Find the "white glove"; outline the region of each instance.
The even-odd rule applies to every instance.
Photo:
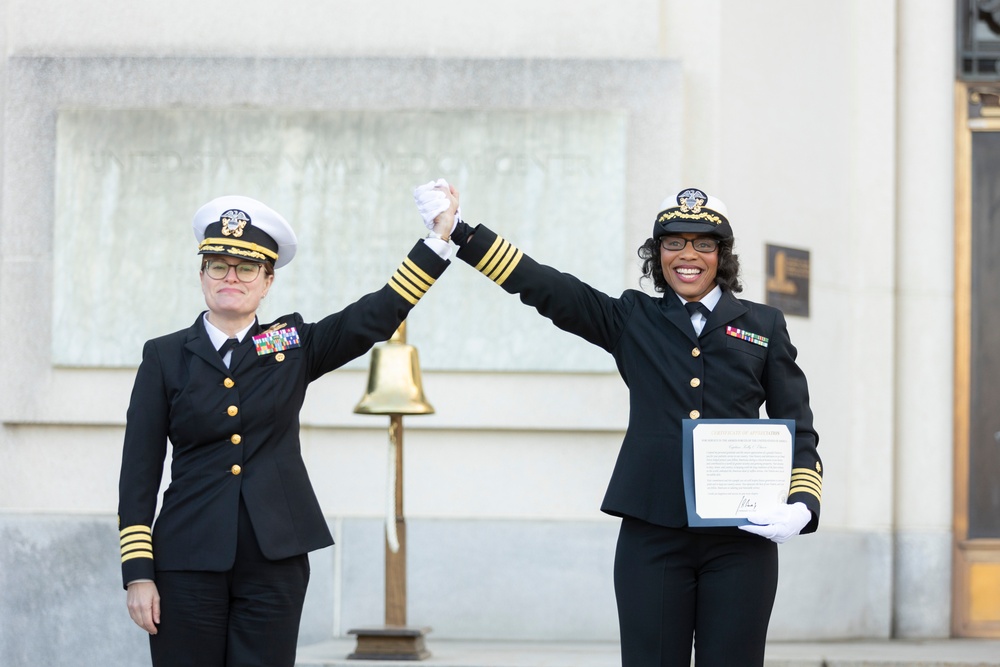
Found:
[[[740,525],[739,528],[771,540],[777,543],[783,543],[800,532],[811,519],[811,512],[801,501],[793,504],[781,504],[747,516],[752,525]]]
[[[434,220],[449,207],[448,191],[449,185],[442,177],[434,181],[416,187],[413,194],[419,212],[427,229],[434,230]]]

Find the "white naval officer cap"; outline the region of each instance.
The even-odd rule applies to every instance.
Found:
[[[297,239],[290,225],[284,217],[266,205],[249,197],[237,195],[229,195],[216,198],[205,204],[195,213],[192,224],[200,255],[211,254],[226,255],[262,263],[270,261],[276,269],[289,263],[294,256],[297,248]]]
[[[680,190],[677,195],[664,199],[653,225],[653,238],[657,239],[666,234],[691,232],[708,234],[724,239],[732,238],[733,234],[728,218],[727,206],[720,200],[696,188],[688,188]]]

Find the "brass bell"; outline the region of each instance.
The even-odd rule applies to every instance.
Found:
[[[406,344],[405,320],[398,328],[388,342],[375,346],[372,351],[367,389],[365,394],[353,411],[359,414],[388,415],[401,415],[434,414],[434,409],[424,397],[421,379],[418,355],[416,348]]]

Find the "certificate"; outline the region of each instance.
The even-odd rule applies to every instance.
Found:
[[[683,424],[683,473],[689,526],[733,526],[749,524],[746,515],[786,502],[789,490],[795,425],[794,420],[696,420],[684,419]]]

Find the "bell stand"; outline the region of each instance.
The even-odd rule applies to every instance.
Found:
[[[405,320],[387,343],[375,347],[372,353],[367,392],[353,412],[361,414],[388,415],[390,419],[389,433],[390,451],[390,482],[393,487],[394,508],[392,526],[387,516],[385,550],[385,626],[352,629],[347,632],[357,636],[355,651],[347,659],[386,660],[421,660],[431,657],[424,640],[431,627],[407,627],[406,558],[406,528],[403,507],[403,431],[402,418],[404,414],[432,414],[435,410],[424,398],[416,349],[406,344]]]

